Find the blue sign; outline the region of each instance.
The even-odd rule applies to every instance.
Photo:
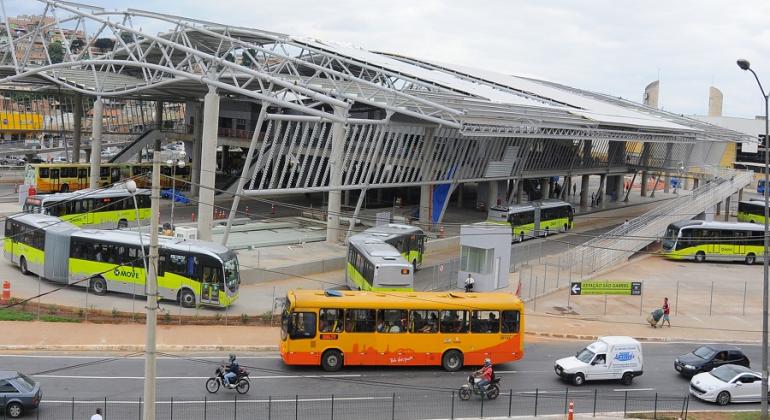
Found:
[[[619,352],[615,355],[614,359],[619,361],[622,362],[626,362],[634,359],[634,355],[633,352]]]

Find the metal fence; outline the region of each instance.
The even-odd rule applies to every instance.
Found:
[[[556,415],[567,414],[570,403],[574,403],[574,412],[580,414],[594,414],[613,413],[617,414],[648,413],[654,418],[663,413],[685,419],[689,404],[689,397],[635,392],[600,392],[596,390],[568,389],[549,391],[536,390],[525,392],[503,391],[496,400],[482,399],[475,395],[468,401],[461,401],[456,392],[402,393],[350,396],[328,395],[250,396],[217,399],[189,400],[171,399],[158,401],[156,405],[157,420],[188,419],[214,419],[218,420],[241,419],[293,420],[308,419],[348,420],[445,419]],[[66,420],[88,419],[100,407],[104,420],[142,420],[142,400],[79,400],[74,398],[69,400],[44,400],[38,409],[28,413],[27,418]]]

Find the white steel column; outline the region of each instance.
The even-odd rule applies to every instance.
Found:
[[[80,156],[82,132],[82,115],[83,117],[82,95],[76,94],[73,99],[73,140],[73,153],[70,162],[76,163],[80,163]],[[64,140],[66,145],[66,135]]]
[[[193,146],[191,171],[192,175],[191,196],[197,196],[199,192],[200,172],[201,165],[202,145],[203,117],[204,119],[203,104],[199,102],[195,102],[193,108],[194,117],[193,122]]]
[[[267,104],[262,102],[262,105],[251,141],[237,186],[236,192],[223,236],[222,241],[222,246],[227,246],[227,242],[232,225],[233,220],[237,212],[240,200],[246,180],[249,179],[249,171],[258,140],[259,140],[261,128],[265,119],[267,111]]]
[[[204,99],[202,137],[201,145],[202,149],[210,152],[201,154],[201,164],[199,168],[200,176],[200,184],[198,208],[198,235],[201,240],[210,241],[213,218],[216,162],[216,153],[218,128],[219,108],[220,99],[215,89],[210,87]]]
[[[143,420],[155,420],[156,410],[156,332],[158,301],[158,286],[157,282],[159,258],[158,229],[160,212],[159,208],[160,192],[160,150],[156,149],[153,154],[153,163],[151,197],[151,214],[149,260],[149,269],[146,275],[147,304],[146,309],[146,331],[145,364]]]
[[[94,189],[99,188],[101,155],[101,144],[103,128],[103,105],[101,97],[97,97],[94,102],[92,126],[91,154],[90,161],[90,188]]]
[[[435,130],[432,126],[425,129],[425,138],[423,146],[422,156],[423,160],[420,172],[422,181],[427,182],[432,177],[428,172],[431,166],[434,147],[434,134]],[[427,226],[431,223],[432,193],[432,185],[423,184],[420,187],[419,221],[423,226]]]
[[[579,203],[580,207],[588,207],[589,187],[590,175],[583,175],[581,179],[580,199]]]
[[[330,172],[329,183],[329,187],[337,187],[341,186],[343,169],[343,155],[347,128],[346,124],[335,122],[332,127],[332,142],[329,163]],[[327,217],[327,230],[326,243],[337,243],[339,235],[341,204],[341,190],[330,190],[328,194]],[[348,114],[348,108],[335,106],[334,111],[335,116],[347,120]]]
[[[497,198],[499,194],[498,187],[498,181],[488,181],[488,198],[487,209],[491,208],[497,205]]]

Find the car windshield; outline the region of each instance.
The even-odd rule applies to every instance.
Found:
[[[238,262],[237,258],[232,258],[232,259],[225,261],[223,265],[224,267],[225,276],[224,276],[227,289],[233,292],[239,291],[238,290],[240,282]]]
[[[17,384],[20,389],[21,387],[23,392],[30,392],[34,389],[35,383],[32,379],[27,376],[23,374],[19,374],[19,375],[16,379]]]
[[[709,347],[705,346],[700,346],[692,352],[692,353],[700,358],[707,360],[711,359],[715,353],[715,351]]]
[[[590,363],[593,358],[595,354],[595,353],[590,350],[586,348],[582,350],[576,355],[577,359],[584,363]]]
[[[729,365],[725,365],[718,367],[709,372],[712,376],[726,383],[732,380],[736,375],[740,373],[740,372],[736,370],[733,366]]]

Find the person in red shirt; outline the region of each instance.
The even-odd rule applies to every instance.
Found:
[[[661,327],[665,325],[665,323],[668,323],[668,326],[671,327],[669,315],[670,314],[670,310],[667,297],[664,297],[664,302],[662,307],[663,311],[663,318],[661,323]]]
[[[493,375],[493,369],[491,359],[485,358],[483,367],[475,372],[474,375],[475,377],[480,379],[476,384],[483,393],[486,386],[492,381]]]

